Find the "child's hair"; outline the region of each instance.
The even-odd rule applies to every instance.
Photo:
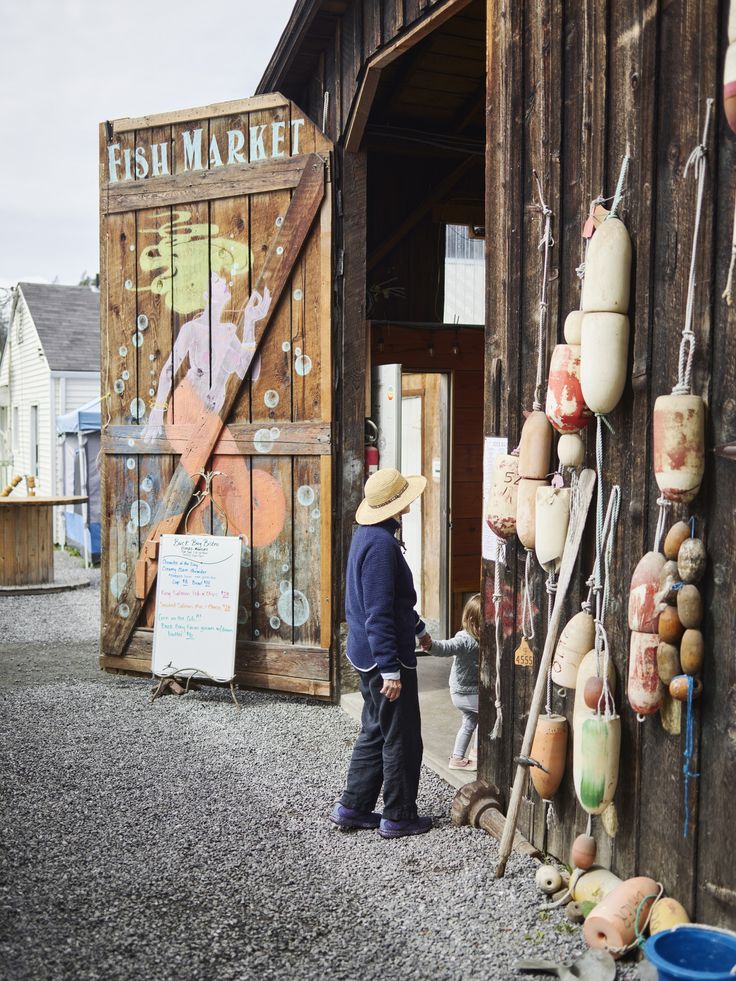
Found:
[[[476,642],[480,642],[480,637],[482,625],[481,604],[481,600],[480,593],[476,593],[466,602],[462,615],[462,627]]]

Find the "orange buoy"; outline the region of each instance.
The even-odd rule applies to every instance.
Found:
[[[519,464],[518,471],[521,478],[528,479],[541,479],[546,477],[550,471],[550,459],[552,444],[552,428],[544,412],[540,410],[535,410],[529,414],[524,423],[521,434],[519,448]]]
[[[629,596],[628,613],[628,621],[629,629],[643,633],[657,633],[659,613],[657,609],[657,602],[655,598],[660,588],[659,581],[661,572],[665,562],[665,556],[658,552],[651,551],[645,554],[636,566],[631,580]]]
[[[516,532],[517,496],[519,479],[518,472],[518,456],[503,454],[494,459],[491,474],[491,484],[486,507],[486,523],[499,538],[508,539]]]
[[[677,395],[660,396],[656,399],[653,414],[653,462],[657,484],[666,500],[678,503],[689,503],[695,498],[700,488],[704,473],[705,407],[701,397],[693,395],[681,394]]]
[[[659,643],[659,635],[651,633],[641,633],[635,631],[631,633],[627,693],[629,702],[633,710],[642,716],[652,714],[660,708],[664,694],[664,687],[660,681],[657,664],[657,654]]]
[[[580,346],[559,343],[554,349],[551,357],[546,400],[546,415],[553,427],[560,433],[569,433],[576,432],[585,427],[591,419],[591,413],[584,400],[580,380]]]
[[[624,950],[634,940],[637,912],[640,926],[645,923],[650,909],[659,893],[659,888],[656,882],[648,877],[641,876],[626,880],[614,889],[590,912],[583,926],[583,937],[590,948],[609,950],[614,959],[620,957]]]
[[[659,615],[657,631],[661,640],[674,645],[678,645],[684,632],[684,628],[678,616],[676,607],[667,605]]]
[[[530,775],[535,788],[542,799],[548,800],[555,794],[561,783],[564,773],[567,745],[568,727],[566,717],[559,715],[540,715],[538,720],[531,751],[531,758],[542,764],[550,772],[546,773],[536,765],[529,768]]]
[[[583,280],[581,306],[583,311],[607,312],[624,314],[628,311],[629,303],[631,260],[632,252],[629,234],[623,222],[616,217],[608,217],[598,227],[590,241],[585,260],[585,276]]]
[[[573,843],[571,851],[571,863],[573,867],[585,870],[591,868],[595,860],[597,849],[595,839],[590,835],[582,834],[577,836]]]
[[[592,412],[605,414],[611,412],[619,402],[626,384],[629,331],[629,319],[624,314],[609,312],[586,313],[583,320],[581,346],[581,388],[584,400]]]
[[[535,549],[538,561],[546,571],[559,571],[569,523],[570,501],[570,489],[544,485],[537,488],[535,504]]]
[[[692,677],[693,685],[693,699],[698,698],[702,692],[702,681],[698,678],[684,674],[674,677],[670,683],[669,688],[669,692],[672,698],[678,701],[687,701],[688,697],[689,682]]]
[[[546,480],[540,479],[535,480],[523,478],[519,480],[517,493],[516,533],[522,545],[528,549],[535,549],[535,515],[536,495],[538,488],[547,485]]]

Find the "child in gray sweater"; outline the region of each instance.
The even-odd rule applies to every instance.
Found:
[[[462,629],[451,639],[445,641],[434,640],[426,633],[419,641],[423,649],[432,656],[454,657],[449,680],[452,703],[462,714],[463,718],[448,765],[453,769],[476,770],[477,764],[473,754],[466,755],[471,740],[476,730],[478,721],[478,679],[479,643],[481,628],[481,603],[480,594],[476,594],[466,603],[462,616]]]

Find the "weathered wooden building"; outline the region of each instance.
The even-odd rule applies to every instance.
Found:
[[[155,119],[119,121],[101,128],[103,252],[108,257],[107,362],[103,353],[103,383],[112,387],[122,365],[111,366],[141,314],[153,323],[163,312],[167,341],[143,332],[136,348],[136,398],[154,406],[169,397],[150,381],[148,358],[158,359],[154,382],[192,311],[201,316],[202,303],[166,306],[166,288],[151,290],[153,262],[142,277],[155,218],[156,249],[177,251],[175,208],[186,208],[185,226],[218,224],[206,234],[229,254],[222,276],[240,263],[220,237],[241,237],[251,255],[238,302],[264,284],[258,261],[272,262],[277,218],[307,238],[309,251],[280,277],[291,298],[281,304],[260,351],[260,377],[248,379],[215,453],[244,460],[251,537],[262,523],[255,480],[285,499],[278,534],[260,551],[252,536],[237,663],[242,683],[336,697],[340,686],[341,574],[362,492],[371,367],[400,363],[423,399],[437,373],[450,379],[445,391],[448,472],[439,472],[446,513],[443,592],[451,613],[469,591],[492,592],[493,565],[481,561],[483,435],[501,435],[514,447],[526,408],[532,406],[542,255],[535,171],[553,215],[546,351],[561,337],[565,314],[579,306],[581,227],[593,199],[614,189],[627,147],[631,162],[620,212],[634,242],[628,384],[606,435],[605,480],[621,486],[622,502],[611,571],[610,624],[607,627],[618,676],[616,699],[623,720],[617,834],[611,838],[595,824],[600,858],[623,876],[637,871],[657,877],[702,922],[732,924],[736,910],[736,860],[729,844],[732,788],[736,781],[733,461],[714,450],[734,440],[735,313],[721,298],[730,258],[736,151],[719,105],[727,9],[715,0],[589,0],[510,3],[505,0],[299,0],[259,87],[261,102]],[[627,603],[632,568],[653,543],[657,513],[649,434],[654,398],[672,388],[686,300],[696,199],[695,181],[684,172],[691,151],[701,140],[707,98],[717,100],[707,142],[707,183],[696,275],[694,390],[708,402],[706,482],[692,508],[709,549],[704,692],[697,709],[689,835],[684,837],[683,734],[667,735],[655,715],[641,724],[626,703]],[[131,577],[140,550],[139,575],[149,588],[154,526],[140,524],[142,482],[162,489],[173,478],[176,452],[210,465],[213,442],[197,455],[188,450],[194,422],[169,418],[162,437],[141,432],[149,422],[121,400],[114,432],[107,431],[108,548],[116,552],[105,597],[104,666],[146,669],[152,613],[123,577]],[[519,638],[523,552],[507,551],[501,684],[505,722],[500,742],[488,739],[495,720],[495,680],[490,624],[482,647],[480,773],[506,793],[519,751],[536,670],[513,663]],[[447,236],[450,225],[485,236],[486,320],[484,334],[469,325],[445,324],[442,307]],[[559,825],[544,822],[544,808],[529,788],[520,829],[539,846],[566,859],[572,838],[586,826],[568,775],[555,801]],[[309,150],[324,167],[325,193],[309,214],[322,216],[310,234],[303,211],[289,217]],[[577,610],[594,549],[591,534],[571,598],[569,613]],[[194,487],[192,469],[168,500],[178,521]],[[306,350],[312,364],[313,394],[304,392],[296,361]],[[537,608],[546,606],[541,571],[531,581]],[[290,618],[278,617],[280,588],[289,590]],[[307,486],[320,498],[316,509],[299,503]],[[278,430],[265,465],[264,431]],[[555,693],[555,709],[569,715],[571,705]],[[267,160],[264,138],[285,160]],[[302,312],[302,299],[316,289],[319,299]],[[161,171],[162,149],[169,146],[169,171]],[[594,462],[593,438],[588,434],[588,460]]]

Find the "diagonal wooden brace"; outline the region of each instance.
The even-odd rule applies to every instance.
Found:
[[[184,450],[153,520],[136,567],[136,577],[127,583],[116,609],[127,608],[130,612],[124,617],[111,613],[111,619],[104,625],[102,645],[105,654],[121,656],[137,623],[140,612],[155,579],[155,563],[151,558],[150,548],[156,547],[162,534],[176,534],[199,480],[199,471],[205,467],[218,441],[244,380],[223,365],[224,376],[213,380],[213,390],[224,390],[225,396],[219,411],[204,408],[191,430],[190,441]],[[325,191],[325,162],[318,154],[310,154],[285,216],[265,259],[264,266],[254,290],[270,289],[271,303],[267,314],[256,326],[256,344],[254,360],[321,206]]]

